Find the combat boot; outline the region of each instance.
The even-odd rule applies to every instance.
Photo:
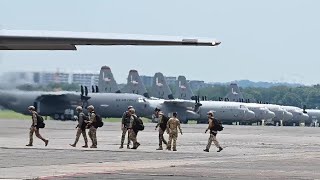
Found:
[[[49,140],[45,140],[45,146],[47,146],[49,142]]]
[[[163,150],[163,147],[162,146],[158,146],[160,147],[155,150]]]
[[[202,151],[206,152],[209,152],[209,149],[205,149]]]
[[[127,149],[130,149],[130,145],[127,145]]]
[[[30,146],[28,147],[34,146],[32,144],[28,144],[25,146]]]
[[[173,151],[177,151],[178,150],[174,148]]]
[[[70,146],[75,147],[76,147],[76,144],[70,144]]]
[[[219,147],[219,150],[216,152],[220,152],[224,149],[221,147]]]
[[[81,146],[84,148],[88,148],[88,144],[86,142],[84,146]]]
[[[119,148],[119,149],[123,149],[123,144],[121,144]]]

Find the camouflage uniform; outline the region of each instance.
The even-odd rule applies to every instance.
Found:
[[[172,118],[171,117],[167,123],[167,132],[169,135],[169,141],[167,147],[168,150],[171,150],[171,144],[173,148],[173,151],[176,151],[176,143],[178,135],[178,131],[177,129],[178,127],[180,132],[182,135],[181,126],[180,128],[180,123],[179,119],[178,119],[175,117]],[[173,140],[173,145],[172,143]]]
[[[167,125],[165,121],[164,120],[164,115],[162,113],[161,111],[159,114],[159,120],[156,126],[157,129],[159,126],[159,148],[156,150],[160,150],[164,149],[162,148],[162,144],[163,142],[166,146],[167,145],[167,141],[165,140],[163,135],[164,135],[165,132],[167,127],[166,127]]]
[[[208,127],[206,131],[207,133],[207,130],[210,130],[210,134],[206,148],[205,150],[204,148],[204,151],[209,152],[209,150],[211,146],[212,143],[212,141],[219,150],[217,151],[219,152],[223,149],[220,145],[219,142],[218,142],[216,137],[218,132],[212,129],[214,129],[214,119],[213,117],[208,119],[209,123]]]
[[[30,128],[29,137],[29,144],[26,145],[29,146],[33,146],[33,133],[35,133],[38,138],[45,142],[45,146],[47,146],[48,142],[49,141],[45,139],[40,135],[39,130],[39,128],[37,126],[37,115],[38,115],[36,111],[32,111],[32,124]]]
[[[137,136],[138,132],[135,128],[134,130],[135,123],[135,119],[138,117],[134,114],[132,114],[130,118],[130,125],[128,129],[129,131],[129,140],[133,142],[133,147],[130,149],[137,149],[140,144],[141,143],[137,142]]]
[[[128,128],[130,125],[130,121],[131,117],[132,116],[128,115],[128,111],[124,112],[124,113],[122,117],[122,129],[121,144],[120,148],[123,148],[124,140],[125,142],[125,137],[128,131],[128,137],[127,148],[129,148],[130,142],[129,136],[129,132]]]
[[[81,134],[82,134],[85,142],[85,145],[82,147],[87,147],[88,141],[86,133],[86,129],[85,125],[86,125],[84,121],[85,121],[85,114],[82,112],[80,112],[78,116],[78,122],[77,129],[76,138],[74,144],[70,145],[75,147],[79,140]]]
[[[89,112],[89,124],[92,126],[90,126],[88,134],[91,140],[92,140],[92,144],[91,148],[97,148],[97,139],[96,135],[97,127],[95,127],[96,121],[96,115],[94,111],[93,110],[90,114]]]

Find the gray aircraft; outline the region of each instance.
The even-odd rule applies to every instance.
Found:
[[[123,45],[129,45],[152,46],[217,46],[221,43],[219,41],[207,40],[202,40],[194,38],[166,37],[161,36],[161,37],[143,35],[123,34],[115,34],[79,32],[46,31],[10,30],[0,30],[0,50],[77,50],[76,46],[87,45],[85,46],[94,45],[106,46]]]
[[[309,118],[309,119],[305,121],[306,125],[309,126],[317,126],[317,122],[318,124],[320,121],[320,110],[318,109],[307,109],[303,108],[305,109],[304,111],[308,114]]]
[[[185,76],[178,76],[178,78],[176,82],[176,91],[174,95],[175,98],[180,99],[188,100],[193,99],[193,101],[195,97],[188,82],[187,81]]]
[[[121,92],[126,93],[138,94],[143,95],[143,96],[148,98],[150,97],[141,79],[137,70],[130,70],[128,76],[127,80],[127,84],[125,86],[121,91]]]
[[[74,92],[36,92],[14,91],[0,91],[0,105],[7,109],[24,114],[29,114],[27,107],[31,105],[35,106],[40,115],[46,116],[50,116],[55,119],[66,119],[65,114],[66,110],[73,110],[80,105],[86,107],[89,105],[94,105],[97,113],[101,115],[101,117],[114,117],[121,118],[124,112],[129,105],[134,106],[139,116],[150,116],[154,110],[145,99],[143,96],[134,94],[105,93],[91,93],[89,97],[87,88],[85,88],[85,92],[80,93]]]
[[[170,99],[174,99],[173,95],[169,87],[163,74],[159,72],[154,75],[152,87],[150,92],[149,92],[151,97],[153,97],[161,99],[166,99],[166,100]]]
[[[195,101],[190,100],[172,99],[168,99],[151,97],[144,99],[154,108],[161,108],[162,111],[168,115],[169,115],[173,112],[178,112],[180,121],[186,124],[190,120],[195,120],[199,123],[207,122],[207,112],[211,110],[216,112],[216,117],[220,118],[224,123],[231,123],[237,121],[245,121],[253,118],[255,113],[251,111],[243,105],[244,103],[225,102],[211,101],[206,101],[199,103],[199,98]],[[138,73],[136,70],[131,70],[129,74],[127,84],[122,92],[135,93],[145,95],[146,90]],[[153,89],[155,93],[153,95],[161,94],[157,97],[172,97],[171,91],[162,73],[157,73],[154,77],[154,85]]]
[[[104,93],[120,93],[120,90],[117,83],[116,82],[112,73],[110,67],[106,66],[102,66],[100,72],[99,77],[99,81],[98,85],[99,89],[99,92]]]
[[[286,122],[293,118],[293,114],[282,108],[280,105],[268,104],[250,103],[250,100],[245,100],[246,104],[250,110],[253,110],[256,114],[256,116],[265,114],[265,116],[256,117],[254,120],[260,120],[258,121],[265,120],[270,120],[270,116],[274,116],[271,121],[283,123],[281,122]],[[243,96],[237,84],[235,83],[231,83],[229,88],[230,90],[225,99],[232,101],[239,102],[244,102]]]
[[[297,107],[291,106],[280,106],[287,111],[292,113],[293,116],[291,120],[285,121],[285,123],[290,125],[294,124],[299,125],[300,123],[304,123],[304,122],[309,120],[309,116],[306,111],[302,109]]]

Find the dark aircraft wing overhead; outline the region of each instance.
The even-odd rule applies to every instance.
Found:
[[[13,30],[0,30],[0,50],[77,50],[76,46],[85,45],[130,45],[155,46],[216,46],[220,44],[220,41],[209,40],[205,40],[192,38],[170,37],[145,35],[123,34],[116,34],[94,33],[65,32],[49,31],[25,31],[21,30],[17,31]]]

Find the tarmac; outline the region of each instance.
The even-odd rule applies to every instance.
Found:
[[[183,135],[179,135],[177,143],[177,152],[164,150],[157,152],[158,142],[158,132],[154,130],[155,124],[151,123],[145,124],[146,128],[138,134],[138,141],[142,144],[137,150],[125,149],[119,149],[121,132],[119,123],[107,123],[97,131],[98,149],[85,149],[81,147],[84,143],[82,136],[76,148],[69,146],[74,140],[76,132],[75,128],[76,122],[69,121],[65,122],[48,120],[45,128],[40,130],[41,134],[50,141],[46,148],[43,142],[34,136],[34,147],[26,147],[31,120],[0,120],[0,179],[131,179],[172,179],[176,180],[185,179],[305,179],[320,179],[320,138],[319,128],[310,127],[230,126],[226,125],[223,131],[218,134],[218,138],[224,150],[219,153],[213,144],[209,153],[203,152],[210,134],[204,134],[207,124],[182,124]],[[165,135],[166,140],[169,135]]]

